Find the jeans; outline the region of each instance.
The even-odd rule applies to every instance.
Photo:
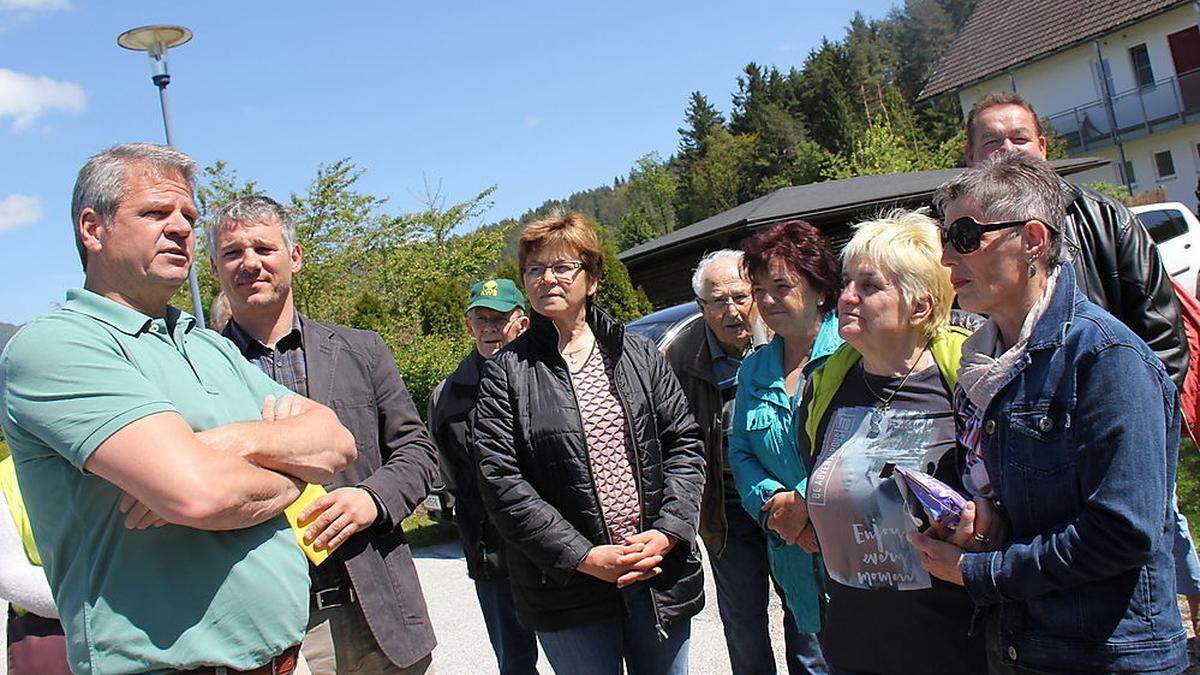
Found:
[[[1176,593],[1189,596],[1200,594],[1200,562],[1197,558],[1196,549],[1189,531],[1188,523],[1185,516],[1179,510],[1177,495],[1173,495],[1174,526],[1172,554],[1174,559],[1176,586]]]
[[[751,675],[776,673],[775,660],[770,639],[767,611],[771,586],[783,602],[783,623],[787,668],[791,675],[823,675],[828,672],[816,634],[799,632],[782,590],[771,579],[765,534],[740,504],[726,504],[727,534],[725,546],[719,556],[709,556],[716,586],[718,607],[723,626],[733,675]]]
[[[510,583],[506,580],[475,580],[475,588],[491,644],[497,659],[500,675],[536,675],[538,655],[536,640],[533,632],[520,625],[517,618]]]
[[[583,625],[554,631],[538,631],[537,636],[554,672],[575,675],[620,675],[624,661],[630,675],[686,675],[688,671],[688,647],[690,636],[690,619],[671,625],[664,640],[658,633],[649,587],[644,583],[636,583],[622,590],[627,610],[624,616],[609,618]]]

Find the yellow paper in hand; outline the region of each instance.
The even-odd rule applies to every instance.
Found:
[[[305,542],[305,533],[308,523],[302,525],[299,520],[300,514],[311,504],[327,492],[321,485],[309,484],[297,499],[285,509],[284,514],[302,551],[314,565],[319,565],[327,559],[331,553],[331,549],[315,549],[312,544]]]

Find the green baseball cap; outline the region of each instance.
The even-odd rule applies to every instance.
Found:
[[[512,280],[505,278],[485,279],[475,284],[470,291],[470,300],[466,311],[476,307],[482,307],[501,312],[508,312],[517,308],[523,308],[525,304],[525,298]]]

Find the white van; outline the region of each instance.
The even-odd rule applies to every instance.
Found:
[[[1165,266],[1170,274],[1185,287],[1190,294],[1196,295],[1198,262],[1199,248],[1193,246],[1200,231],[1200,221],[1186,205],[1178,202],[1164,202],[1131,207],[1131,211],[1137,214],[1156,243]]]

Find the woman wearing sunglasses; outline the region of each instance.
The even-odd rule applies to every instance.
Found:
[[[844,286],[836,306],[839,330],[846,343],[812,374],[805,395],[801,451],[813,467],[806,489],[810,527],[803,544],[821,553],[827,575],[828,600],[822,637],[823,652],[833,674],[979,673],[986,670],[982,635],[968,631],[973,607],[966,593],[959,587],[931,577],[906,537],[926,524],[885,468],[888,464],[930,473],[952,482],[956,472],[951,398],[966,330],[949,324],[953,293],[947,272],[941,265],[937,223],[921,212],[896,211],[878,220],[861,224],[842,253]]]
[[[1044,161],[1021,155],[998,155],[939,187],[934,199],[944,215],[942,262],[948,267],[962,307],[991,317],[965,344],[954,404],[958,442],[964,454],[963,483],[972,496],[991,498],[1008,530],[1007,540],[956,536],[946,543],[926,534],[911,536],[927,571],[964,588],[981,611],[979,629],[986,631],[989,669],[995,673],[1072,672],[1179,672],[1187,666],[1185,636],[1175,602],[1170,529],[1180,422],[1177,392],[1155,354],[1124,325],[1080,294],[1071,264],[1060,261],[1060,228],[1066,216],[1057,175]]]
[[[703,578],[695,540],[704,475],[704,458],[699,431],[669,364],[648,339],[631,333],[593,304],[604,259],[598,236],[582,215],[572,213],[530,223],[519,237],[518,257],[532,312],[530,328],[484,364],[471,436],[479,457],[480,491],[489,517],[507,543],[507,563],[518,619],[535,632],[555,672],[618,675],[624,663],[630,673],[653,675],[686,673],[690,620],[703,606]]]

